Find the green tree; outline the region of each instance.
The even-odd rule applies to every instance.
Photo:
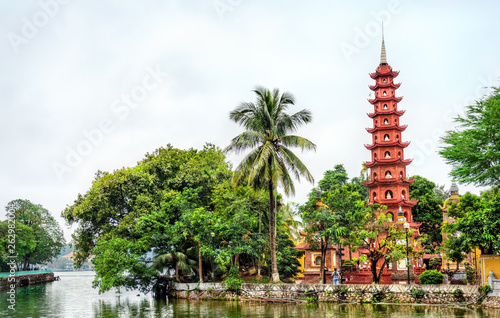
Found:
[[[412,209],[413,221],[422,223],[419,229],[421,234],[425,234],[424,238],[421,242],[425,250],[425,252],[430,254],[435,253],[436,249],[441,245],[442,240],[441,229],[441,225],[443,221],[443,213],[440,206],[444,201],[437,197],[436,193],[438,191],[435,183],[423,177],[417,175],[410,178],[415,180],[415,182],[409,186],[410,198],[419,200],[417,204]]]
[[[406,239],[406,232],[402,227],[394,226],[394,223],[387,219],[386,215],[383,211],[385,207],[375,204],[371,204],[365,210],[365,214],[362,223],[356,233],[357,235],[353,237],[352,245],[353,249],[362,249],[362,253],[365,254],[370,262],[370,267],[374,284],[379,284],[384,267],[391,262],[404,258],[406,255],[406,245],[400,243]],[[409,228],[409,237],[413,237],[413,229]],[[414,254],[413,250],[409,253]]]
[[[29,254],[33,252],[37,244],[32,228],[21,223],[13,221],[14,223],[7,220],[0,222],[0,272],[11,270],[9,262],[14,261],[17,265],[18,270],[19,266]]]
[[[480,249],[482,254],[496,254],[500,253],[500,189],[495,187],[490,190],[484,192],[479,196],[472,194],[468,192],[460,198],[458,205],[452,204],[447,214],[455,219],[455,223],[445,223],[442,230],[455,238],[444,244],[455,255],[462,253],[465,254],[476,248]]]
[[[326,253],[328,246],[332,241],[339,240],[341,236],[345,234],[342,228],[338,225],[338,221],[335,214],[331,211],[329,207],[324,204],[321,199],[321,192],[318,192],[316,188],[313,188],[309,195],[308,200],[301,208],[302,212],[302,218],[305,224],[306,240],[311,250],[320,251],[321,253],[320,272],[320,282],[324,282],[324,273],[326,258]]]
[[[278,89],[270,91],[262,87],[258,87],[253,91],[257,96],[256,103],[244,102],[230,113],[230,119],[244,127],[245,131],[234,138],[225,150],[238,153],[251,149],[250,151],[238,166],[233,178],[234,183],[245,180],[256,189],[267,188],[269,195],[269,222],[270,246],[272,269],[272,282],[279,282],[279,275],[276,258],[275,219],[275,194],[278,185],[282,186],[287,195],[294,194],[295,190],[293,182],[292,175],[299,179],[303,175],[307,180],[312,182],[313,178],[307,168],[297,156],[291,151],[289,147],[298,147],[302,150],[315,150],[316,146],[310,141],[302,137],[289,134],[296,131],[298,127],[311,121],[312,117],[310,111],[305,109],[289,116],[286,111],[290,105],[295,105],[294,96],[287,92],[280,94]]]
[[[208,143],[202,150],[189,149],[185,150],[176,149],[169,145],[145,156],[135,167],[118,169],[111,173],[98,172],[89,190],[83,195],[79,195],[72,206],[68,206],[61,215],[71,224],[78,224],[73,238],[75,249],[75,262],[78,267],[92,255],[96,273],[94,287],[98,287],[101,293],[115,287],[137,288],[146,292],[150,290],[158,278],[158,272],[149,266],[148,254],[161,255],[174,251],[185,253],[193,246],[197,247],[199,233],[195,232],[188,222],[196,221],[194,214],[213,210],[211,199],[212,193],[219,183],[229,179],[231,173],[221,150]],[[186,224],[186,231],[179,231],[181,224]]]
[[[32,203],[28,200],[17,199],[9,202],[6,207],[6,211],[13,212],[15,220],[31,229],[31,233],[26,229],[16,227],[16,235],[20,240],[25,242],[24,253],[21,253],[18,259],[18,269],[29,269],[31,264],[47,264],[57,257],[61,249],[65,243],[63,232],[59,224],[46,209],[40,205]],[[31,234],[36,244],[34,248],[30,250],[31,242]],[[28,237],[22,238],[24,232]]]
[[[189,274],[193,272],[193,268],[196,268],[197,262],[189,258],[188,255],[182,252],[176,251],[174,250],[167,253],[158,255],[153,259],[152,267],[162,273],[166,270],[168,271],[174,269],[176,274],[175,276],[179,282],[183,282],[183,275],[180,275],[181,272]]]
[[[452,168],[450,175],[458,181],[466,184],[471,183],[480,186],[500,186],[500,88],[495,88],[491,94],[478,101],[473,105],[467,106],[464,118],[459,116],[454,120],[459,126],[457,130],[452,131],[448,131],[442,140],[447,145],[441,148],[440,153],[447,163],[451,164]]]
[[[324,178],[319,182],[322,192],[315,189],[309,194],[309,198],[305,205],[302,206],[303,213],[302,217],[306,225],[305,230],[308,234],[306,238],[311,247],[320,250],[322,255],[322,261],[320,267],[320,281],[323,281],[323,276],[324,262],[328,244],[337,244],[350,245],[352,241],[357,242],[356,234],[363,219],[366,207],[366,198],[362,191],[364,191],[364,185],[358,183],[359,178],[354,178],[350,181],[343,165],[336,165],[333,170],[329,170],[324,173]]]

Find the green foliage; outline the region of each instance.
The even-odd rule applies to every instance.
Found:
[[[463,300],[464,294],[463,290],[459,289],[461,288],[456,288],[452,293],[452,294],[455,298],[459,300]]]
[[[464,117],[459,116],[454,119],[458,126],[457,130],[448,131],[442,140],[447,145],[441,148],[440,153],[447,163],[452,164],[452,170],[450,174],[456,180],[462,183],[472,183],[479,186],[500,186],[500,146],[500,88],[495,88],[491,94],[478,101],[473,105],[467,106]]]
[[[355,242],[359,242],[355,234],[363,225],[363,219],[366,212],[366,206],[365,197],[361,192],[361,188],[365,188],[362,184],[360,185],[349,180],[343,165],[336,165],[333,170],[325,171],[323,179],[319,182],[321,190],[315,188],[309,193],[308,200],[300,209],[304,223],[307,224],[305,230],[308,235],[306,239],[311,248],[322,251],[322,263],[320,269],[320,276],[323,272],[324,262],[328,244],[337,244],[341,243],[345,245]]]
[[[479,286],[479,291],[484,294],[488,294],[492,289],[490,285],[486,284],[487,285],[484,285],[480,287]]]
[[[446,223],[443,227],[443,231],[449,234],[449,239],[445,244],[449,254],[454,257],[459,258],[476,248],[480,249],[482,254],[495,254],[500,253],[500,189],[495,187],[484,192],[479,196],[468,193],[461,197],[458,205],[452,205],[448,211],[448,215],[455,218],[455,223]],[[460,233],[459,237],[454,233]]]
[[[474,268],[470,266],[466,266],[465,272],[467,277],[466,282],[470,283],[475,284],[478,282],[477,270]]]
[[[288,233],[280,230],[277,234],[277,247],[277,263],[279,274],[281,278],[292,278],[299,273],[300,262],[298,260],[305,252],[295,249],[293,241],[288,237]]]
[[[241,289],[241,285],[244,281],[239,278],[238,277],[239,271],[238,267],[234,266],[230,269],[230,270],[227,277],[221,282],[226,285],[225,286],[225,290],[229,290],[237,292]]]
[[[382,301],[385,297],[385,292],[380,290],[375,290],[372,295],[372,301],[374,302],[378,302]]]
[[[79,195],[72,206],[67,207],[61,215],[71,224],[76,224],[77,228],[73,237],[76,255],[75,260],[78,267],[91,255],[95,255],[93,261],[97,275],[94,284],[102,293],[113,287],[124,286],[149,291],[159,273],[155,268],[147,266],[148,252],[157,255],[164,255],[174,251],[186,254],[193,249],[206,251],[212,237],[206,234],[210,230],[211,214],[207,212],[213,208],[212,194],[218,185],[229,179],[231,173],[221,150],[211,145],[207,145],[201,150],[178,150],[169,145],[149,154],[134,167],[118,169],[112,173],[98,172],[89,190],[83,195]]]
[[[440,272],[436,270],[427,270],[420,274],[419,278],[420,284],[442,284],[444,280],[444,275]]]
[[[436,269],[442,265],[442,259],[438,257],[433,257],[435,258],[430,259],[429,263],[430,267],[430,269]]]
[[[436,249],[441,245],[442,238],[441,231],[441,225],[443,221],[443,213],[440,207],[441,203],[442,205],[444,201],[436,196],[436,187],[435,183],[421,176],[412,176],[411,179],[415,179],[415,182],[409,186],[410,198],[420,200],[412,209],[413,221],[416,222],[422,223],[419,229],[420,233],[425,235],[425,236],[421,243],[424,247],[426,253],[435,253]]]
[[[63,232],[60,226],[53,216],[44,208],[40,205],[32,203],[28,200],[17,199],[8,203],[6,207],[6,211],[11,211],[14,215],[15,226],[14,230],[16,235],[15,252],[18,256],[16,260],[19,269],[28,269],[31,264],[47,264],[57,257],[65,242]],[[3,260],[7,253],[6,245],[8,236],[0,235],[0,254]],[[8,233],[8,221],[0,222],[0,233]]]
[[[294,105],[295,101],[293,95],[287,92],[280,94],[278,89],[271,91],[262,87],[258,87],[253,91],[257,96],[256,103],[243,103],[230,113],[230,119],[244,127],[245,131],[234,138],[225,150],[237,153],[251,150],[237,167],[233,179],[234,183],[244,182],[259,190],[267,188],[269,196],[269,217],[270,249],[272,268],[272,277],[275,282],[279,281],[279,276],[276,257],[275,224],[276,215],[274,197],[278,185],[282,186],[287,195],[294,194],[295,190],[293,182],[292,175],[298,179],[302,176],[311,183],[314,179],[305,165],[290,149],[290,147],[297,147],[303,150],[316,150],[315,144],[305,138],[289,134],[296,131],[300,125],[309,123],[312,119],[311,112],[305,109],[289,116],[286,111],[290,105]]]
[[[419,288],[417,288],[413,287],[412,289],[411,287],[411,293],[412,297],[416,299],[420,299],[424,298],[427,294],[427,292]]]

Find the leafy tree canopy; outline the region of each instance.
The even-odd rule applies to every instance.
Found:
[[[472,183],[479,186],[500,186],[500,88],[495,88],[493,92],[475,104],[467,107],[464,117],[456,117],[455,121],[459,126],[456,131],[448,131],[442,140],[447,145],[441,148],[440,153],[447,163],[452,164],[452,170],[450,175],[458,181],[467,184]]]
[[[17,199],[12,201],[7,204],[6,209],[14,214],[14,218],[16,225],[15,229],[16,241],[16,253],[18,253],[17,261],[19,269],[28,269],[31,264],[47,264],[57,257],[65,242],[63,232],[60,226],[53,216],[44,208],[40,205],[32,203],[28,200]],[[5,224],[2,226],[9,226]]]
[[[177,247],[201,246],[203,242],[199,240],[199,233],[195,232],[191,222],[198,222],[200,215],[213,208],[210,198],[213,191],[220,182],[228,179],[231,173],[221,150],[212,145],[206,145],[203,150],[179,150],[169,145],[148,155],[134,167],[118,169],[112,173],[98,172],[89,190],[83,195],[79,195],[72,206],[68,206],[61,215],[71,224],[78,224],[73,238],[76,255],[75,260],[78,266],[92,255],[97,276],[94,284],[102,292],[114,287],[124,286],[149,291],[157,275],[155,268],[150,267],[148,253],[163,254],[170,252]]]
[[[500,190],[497,186],[489,190],[484,192],[479,196],[472,194],[468,192],[460,198],[458,205],[452,205],[448,211],[449,216],[455,218],[455,223],[444,223],[443,231],[454,237],[449,243],[453,245],[448,246],[451,252],[460,253],[467,253],[475,248],[479,248],[482,254],[496,254],[500,253]]]
[[[443,221],[443,213],[440,207],[444,202],[435,194],[442,190],[434,184],[435,183],[419,175],[410,177],[416,181],[409,186],[410,196],[411,199],[417,199],[420,201],[412,209],[413,221],[422,223],[419,229],[420,233],[426,235],[421,242],[427,253],[434,253],[435,251],[440,245],[442,241],[441,229],[441,225]]]

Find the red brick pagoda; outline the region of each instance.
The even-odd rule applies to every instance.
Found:
[[[374,112],[367,115],[373,120],[373,128],[367,128],[368,133],[372,134],[372,144],[364,146],[371,151],[371,161],[364,164],[370,169],[370,180],[364,183],[369,188],[370,196],[370,203],[378,203],[387,206],[387,215],[391,220],[401,222],[409,222],[411,227],[418,229],[418,224],[412,222],[411,207],[415,205],[417,200],[409,200],[409,185],[415,180],[406,178],[406,167],[413,160],[404,158],[404,150],[410,143],[402,141],[402,133],[408,127],[400,124],[400,118],[405,112],[398,109],[398,104],[403,98],[396,96],[396,90],[400,87],[401,83],[394,83],[394,79],[398,76],[399,72],[393,71],[386,59],[385,43],[382,38],[381,61],[375,72],[370,74],[371,78],[375,80],[375,85],[369,86],[376,96],[368,101],[374,106]]]

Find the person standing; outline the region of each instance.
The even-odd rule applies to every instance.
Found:
[[[334,285],[338,285],[339,283],[339,278],[340,276],[338,270],[337,272],[337,268],[334,268],[334,272],[333,270],[331,277],[332,275],[333,283]]]

